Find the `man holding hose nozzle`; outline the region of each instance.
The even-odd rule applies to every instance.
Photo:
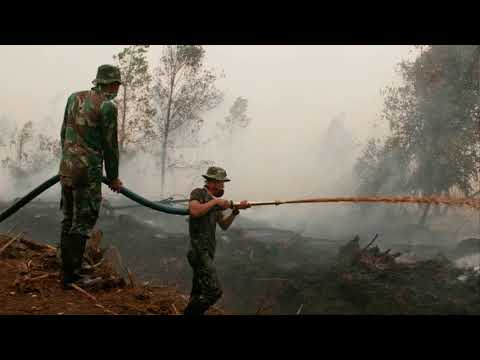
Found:
[[[213,262],[215,254],[216,243],[215,234],[217,222],[223,230],[227,230],[239,213],[239,209],[245,209],[250,207],[247,201],[243,201],[235,207],[231,201],[221,199],[224,193],[224,183],[230,181],[224,169],[217,167],[210,167],[204,176],[206,183],[204,187],[195,189],[191,192],[189,207],[190,215],[189,219],[190,247],[187,258],[193,270],[192,290],[189,303],[183,315],[202,315],[221,298],[222,292],[218,277]],[[222,210],[232,209],[232,213],[227,217],[223,217]]]
[[[64,216],[62,223],[60,248],[61,252],[64,288],[68,288],[70,284],[82,280],[80,271],[87,240],[98,218],[102,199],[101,191],[103,163],[105,163],[106,176],[109,181],[109,187],[117,193],[122,187],[122,182],[118,179],[119,154],[117,132],[117,109],[112,100],[116,97],[121,81],[120,69],[111,65],[103,65],[98,68],[96,79],[93,81],[94,87],[90,90],[74,93],[68,98],[61,130],[61,141],[62,155],[59,172],[62,191],[61,206]]]

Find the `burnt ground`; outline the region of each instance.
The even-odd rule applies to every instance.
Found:
[[[113,281],[115,276],[108,267],[101,267],[96,271],[95,275],[107,280],[99,286],[65,290],[61,285],[59,275],[60,268],[57,259],[55,248],[31,240],[20,234],[15,235],[0,235],[0,281],[0,314],[5,315],[37,314],[48,315],[69,315],[80,314],[98,315],[102,314],[113,315],[145,315],[149,314],[166,315],[177,315],[182,313],[188,301],[188,297],[169,287],[152,286],[135,282],[133,274],[130,285],[125,281]],[[216,308],[212,308],[208,314],[223,314]],[[21,236],[15,242],[15,236]]]
[[[377,251],[416,253],[415,264],[398,264],[390,262],[387,266],[373,266],[360,262],[339,263],[338,255],[340,247],[351,239],[335,239],[309,238],[290,231],[272,228],[266,224],[239,217],[230,230],[218,233],[217,269],[224,288],[224,295],[217,306],[227,313],[241,314],[480,314],[477,276],[454,267],[451,260],[456,256],[468,254],[473,249],[459,249],[443,242],[434,246],[430,244],[418,244],[412,247],[410,239],[393,243],[381,236],[375,243]],[[185,258],[188,246],[186,217],[166,215],[139,207],[128,212],[118,212],[110,216],[103,214],[96,227],[104,232],[103,246],[113,245],[120,250],[124,264],[136,274],[139,282],[150,281],[150,288],[159,293],[157,299],[173,296],[176,309],[182,311],[190,289],[191,271]],[[15,226],[14,232],[25,231],[29,237],[57,246],[61,215],[57,205],[33,202],[0,225],[0,232],[5,232]],[[126,289],[102,290],[95,294],[99,303],[117,313],[134,313],[139,310],[121,308],[135,299],[134,290]],[[24,311],[29,312],[36,302],[44,301],[42,311],[49,311],[48,302],[59,302],[67,312],[67,304],[79,298],[78,294],[57,292],[59,285],[54,278],[45,280],[54,291],[47,301],[40,295],[22,298]],[[4,293],[10,293],[18,269],[7,270],[6,266],[0,268],[8,274],[1,284]],[[77,313],[93,307],[95,313],[106,313],[84,297]],[[170,307],[156,304],[149,312],[154,313]],[[5,294],[0,307],[8,310]],[[364,247],[371,239],[363,237],[360,242]],[[461,276],[469,279],[460,281]]]

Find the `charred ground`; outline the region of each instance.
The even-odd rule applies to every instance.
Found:
[[[478,243],[475,239],[462,243],[459,247],[446,243],[413,245],[409,239],[393,243],[382,235],[367,249],[363,249],[372,238],[342,239],[326,239],[305,237],[295,232],[273,228],[264,223],[256,222],[240,217],[228,232],[218,232],[218,253],[216,261],[225,293],[218,306],[228,313],[245,314],[480,314],[478,272],[466,270],[455,265],[455,260],[462,256],[474,253]],[[99,303],[110,311],[121,314],[181,312],[186,304],[190,288],[191,272],[185,257],[188,246],[187,222],[184,217],[169,216],[139,208],[126,213],[103,214],[97,228],[104,232],[102,247],[114,246],[118,248],[124,263],[138,277],[138,284],[149,280],[149,286],[135,289],[125,287],[95,290],[94,295]],[[41,280],[41,289],[18,292],[19,267],[30,259],[39,272],[26,274],[29,278],[41,276],[48,270],[52,274],[58,271],[53,252],[44,249],[40,254],[27,251],[11,258],[1,254],[2,283],[2,313],[107,313],[86,297],[79,297],[75,291],[63,292],[55,275]],[[53,246],[57,245],[61,214],[58,210],[58,204],[37,201],[30,204],[0,226],[0,231],[5,232],[15,226],[14,234],[24,230],[30,237]]]

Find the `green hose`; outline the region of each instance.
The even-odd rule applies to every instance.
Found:
[[[25,196],[20,199],[7,209],[0,214],[0,223],[15,213],[28,203],[45,191],[60,181],[59,175],[55,175],[37,187]],[[152,202],[124,187],[122,187],[120,191],[121,194],[143,206],[162,212],[175,215],[189,215],[189,210],[186,208],[178,208],[158,203]],[[107,179],[103,176],[102,182],[108,185]]]
[[[188,208],[179,208],[157,203],[150,201],[131,191],[124,187],[121,187],[120,193],[130,199],[144,206],[152,209],[158,211],[170,214],[177,215],[189,215],[189,211]],[[108,184],[106,178],[103,178],[103,183]],[[1,217],[0,220],[1,222]]]

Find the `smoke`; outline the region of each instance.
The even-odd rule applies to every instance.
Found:
[[[223,69],[226,77],[217,83],[225,93],[225,102],[215,110],[203,115],[205,125],[201,133],[202,141],[210,140],[207,144],[197,147],[177,149],[175,156],[183,156],[186,164],[206,160],[225,168],[232,181],[226,184],[226,198],[238,201],[245,199],[252,201],[354,195],[357,184],[351,170],[360,149],[359,143],[369,135],[382,105],[380,90],[395,79],[395,66],[408,52],[409,47],[367,46],[363,47],[297,46],[207,46],[207,60],[209,65]],[[31,72],[26,72],[30,67],[24,64],[20,78],[8,82],[9,93],[2,94],[2,107],[10,114],[15,114],[15,121],[19,126],[30,119],[52,137],[58,138],[66,99],[69,93],[88,88],[99,63],[111,62],[111,57],[121,47],[42,47],[42,52],[35,46],[36,56],[28,56],[28,47],[9,48],[10,54],[4,61],[12,61],[11,69],[15,69],[14,60],[21,57],[26,62],[36,59]],[[347,237],[360,228],[365,228],[364,219],[356,215],[358,206],[349,204],[312,204],[259,207],[242,211],[242,216],[317,237]],[[120,178],[128,188],[152,200],[161,199],[159,159],[150,153],[141,153],[132,159],[121,159]],[[248,99],[248,116],[253,118],[248,128],[239,130],[230,144],[216,129],[216,123],[223,121],[233,101],[238,95]],[[165,195],[188,196],[192,189],[203,185],[202,173],[206,171],[206,167],[195,169],[170,169],[167,175]],[[8,199],[21,196],[57,172],[58,164],[36,174],[24,184],[2,172],[0,179],[1,198]],[[153,45],[149,56],[152,66],[156,65],[160,48]],[[42,92],[28,91],[27,83],[41,83],[45,85]],[[124,200],[104,187],[103,194],[107,199]],[[59,190],[57,186],[43,197],[55,199]],[[369,219],[373,233],[375,223],[380,221],[380,214]],[[51,59],[64,56],[61,65]],[[41,66],[45,71],[33,71]]]
[[[475,253],[477,254],[468,255],[456,260],[455,265],[460,268],[469,269],[475,269],[476,271],[480,270],[480,253]]]
[[[0,175],[0,200],[8,202],[23,196],[48,179],[58,173],[59,162],[50,151],[40,149],[40,137],[50,140],[52,145],[60,142],[59,135],[67,94],[63,91],[52,96],[48,103],[48,110],[45,114],[39,113],[37,118],[32,122],[31,137],[23,144],[23,153],[25,157],[22,162],[18,162],[18,152],[19,134],[26,122],[24,117],[21,121],[14,112],[8,115],[4,114],[0,117],[0,160],[3,162],[10,158],[12,167],[2,163]],[[60,188],[56,186],[43,193],[38,199],[51,201],[60,199]]]
[[[20,197],[22,197],[39,185],[58,173],[58,165],[52,163],[51,165],[38,172],[21,178],[14,176],[11,172],[3,170],[0,174],[0,201],[7,202],[11,202]],[[59,201],[60,197],[60,187],[57,185],[42,193],[37,199],[47,201]]]
[[[214,165],[224,167],[232,181],[226,184],[225,198],[237,201],[246,199],[251,201],[276,200],[353,194],[355,186],[352,175],[352,167],[358,152],[358,148],[353,134],[345,125],[346,113],[332,119],[331,125],[324,131],[300,139],[296,136],[288,137],[281,133],[274,133],[260,129],[263,124],[253,121],[251,126],[236,132],[232,142],[228,142],[212,127],[205,127],[202,132],[202,137],[216,139],[203,146],[189,151],[183,149],[182,153],[188,162],[203,160],[211,160]],[[305,205],[285,205],[278,207],[255,207],[242,212],[242,216],[253,220],[266,222],[270,225],[291,230],[309,235],[329,235],[339,228],[341,218],[346,220],[352,206],[310,204]],[[159,194],[160,173],[155,168],[155,159],[151,156],[142,155],[126,164],[121,172],[126,185],[150,195]],[[169,173],[167,177],[167,191],[168,195],[179,194],[187,197],[193,188],[203,186],[202,174],[206,172],[206,168],[180,173]],[[216,123],[211,118],[209,123]]]

